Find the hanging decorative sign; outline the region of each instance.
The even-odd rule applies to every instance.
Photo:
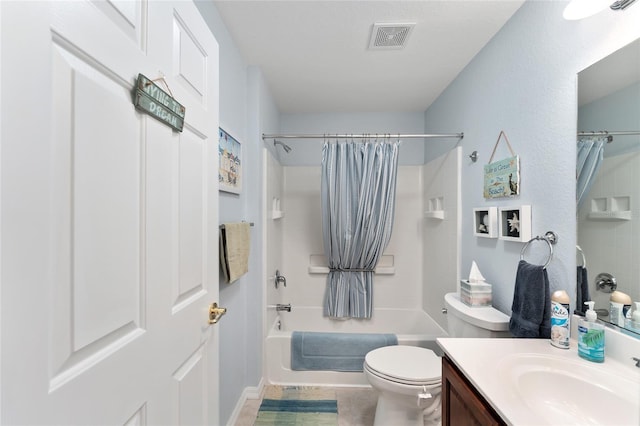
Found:
[[[510,197],[520,194],[519,158],[514,152],[504,131],[501,131],[495,145],[488,164],[484,166],[484,198],[491,199],[491,198]],[[508,158],[492,163],[493,157],[500,141],[503,136],[513,157]]]
[[[176,130],[182,132],[184,123],[185,111],[185,107],[176,101],[173,96],[167,93],[152,81],[143,75],[139,73],[136,85],[135,104],[136,108],[145,112]]]

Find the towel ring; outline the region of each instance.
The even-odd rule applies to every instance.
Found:
[[[534,241],[545,241],[548,245],[549,249],[549,253],[548,258],[546,262],[543,266],[545,270],[552,260],[553,256],[553,246],[557,241],[558,238],[556,233],[552,231],[548,231],[544,236],[537,236],[528,241],[524,246],[521,251],[520,260],[524,260],[524,253],[529,245]]]

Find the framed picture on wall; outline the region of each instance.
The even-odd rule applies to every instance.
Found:
[[[218,172],[219,186],[219,190],[236,194],[240,194],[242,187],[242,148],[240,142],[234,138],[221,128],[219,130],[219,168]]]
[[[498,238],[497,225],[497,207],[487,207],[485,208],[473,208],[474,216],[473,218],[474,222],[474,235],[479,237],[490,238]]]
[[[500,208],[499,217],[499,238],[503,240],[523,242],[529,241],[531,238],[531,205],[523,205],[518,207],[508,207]]]

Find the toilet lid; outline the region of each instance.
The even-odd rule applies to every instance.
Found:
[[[374,373],[394,381],[415,384],[428,384],[441,381],[441,359],[431,350],[416,346],[398,345],[382,347],[369,352],[365,358],[365,362],[368,368]]]

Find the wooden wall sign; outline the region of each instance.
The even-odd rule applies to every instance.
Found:
[[[484,166],[484,189],[483,194],[486,199],[505,197],[511,197],[520,194],[520,181],[519,158],[513,151],[504,131],[501,131],[488,164]],[[513,156],[496,162],[491,163],[496,150],[502,136],[503,136],[512,155]]]
[[[163,90],[151,80],[139,73],[136,85],[135,102],[135,107],[139,110],[145,112],[160,121],[168,125],[177,131],[182,132],[184,123],[185,111],[185,107],[178,102],[169,94]]]

